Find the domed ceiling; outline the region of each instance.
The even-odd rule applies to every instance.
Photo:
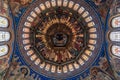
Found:
[[[116,1],[110,0],[8,0],[10,1],[4,0],[0,0],[0,80],[119,80],[120,76],[120,63],[119,65],[120,57],[120,16],[120,11],[119,0],[114,0]]]

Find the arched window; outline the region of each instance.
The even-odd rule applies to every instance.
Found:
[[[4,17],[0,16],[0,27],[1,27],[5,28],[8,27],[8,19]]]
[[[1,31],[0,32],[0,42],[7,41],[11,40],[10,39],[10,33],[9,32]]]
[[[5,56],[7,53],[8,55],[9,47],[7,45],[4,45],[0,46],[0,57]]]

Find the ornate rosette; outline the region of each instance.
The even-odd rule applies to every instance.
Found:
[[[20,47],[21,54],[23,57],[26,63],[28,63],[32,69],[41,74],[49,77],[58,78],[64,78],[73,76],[78,74],[87,69],[92,64],[99,54],[99,53],[101,49],[103,39],[102,35],[102,31],[101,27],[102,27],[100,20],[96,13],[85,1],[74,0],[68,1],[70,0],[47,0],[49,1],[44,0],[40,1],[39,0],[35,2],[30,6],[22,17],[19,24],[18,30],[18,34],[17,39],[18,37],[18,43]]]

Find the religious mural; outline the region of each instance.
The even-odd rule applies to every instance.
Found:
[[[120,0],[0,0],[0,80],[120,80]]]

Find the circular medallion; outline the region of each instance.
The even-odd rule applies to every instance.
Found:
[[[59,78],[63,79],[67,77],[71,77],[81,73],[91,66],[92,65],[98,56],[101,49],[103,40],[101,27],[102,27],[100,20],[95,11],[91,8],[89,4],[88,4],[83,0],[84,1],[80,1],[72,0],[73,1],[65,0],[47,0],[49,1],[44,0],[40,1],[39,0],[35,2],[26,10],[25,14],[22,17],[19,24],[18,30],[18,34],[17,39],[18,37],[18,43],[20,48],[21,54],[26,63],[30,65],[30,69],[31,68],[38,73],[42,75],[43,75],[57,79]]]

